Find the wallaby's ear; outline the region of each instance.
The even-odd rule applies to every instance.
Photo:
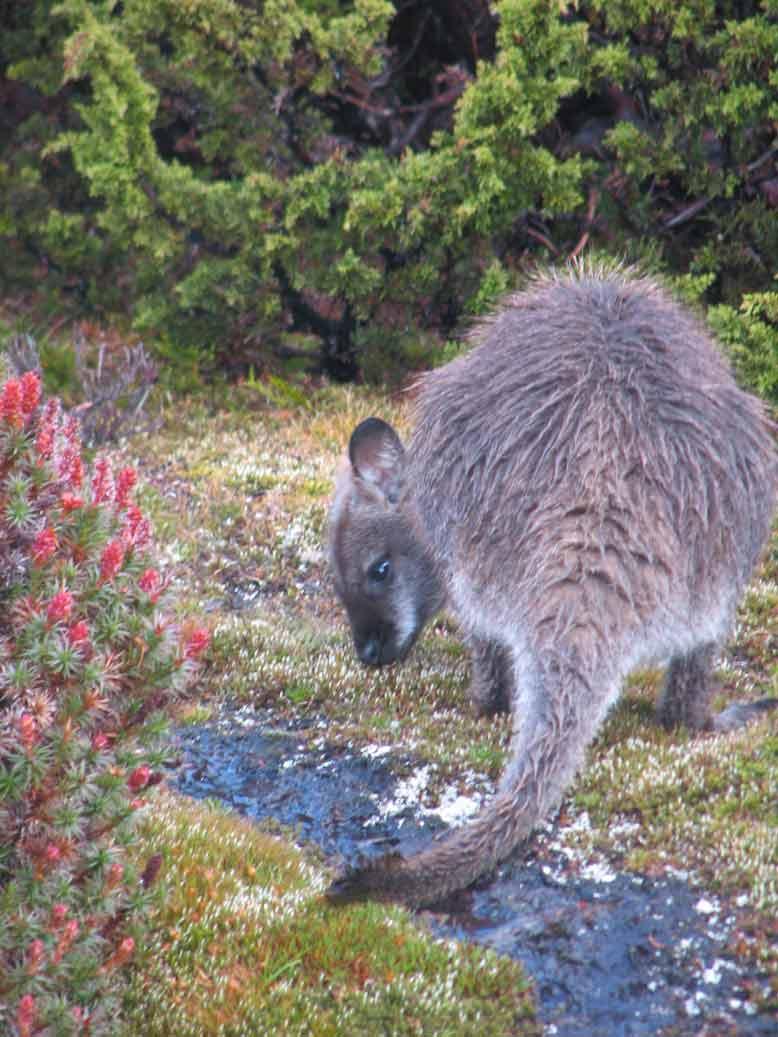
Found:
[[[402,481],[405,458],[405,452],[402,442],[393,428],[381,419],[371,417],[361,422],[352,433],[349,445],[349,455],[354,475],[360,480],[379,491],[388,502],[393,503],[398,499]]]

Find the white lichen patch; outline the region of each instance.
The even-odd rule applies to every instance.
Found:
[[[459,785],[447,785],[433,793],[435,765],[425,765],[417,768],[407,777],[398,782],[390,798],[382,800],[376,797],[376,813],[365,824],[370,827],[383,823],[389,818],[405,815],[420,819],[434,817],[453,827],[463,824],[481,810],[484,798],[483,790],[489,784],[486,779],[471,772],[468,776],[467,787],[480,786],[482,792],[462,793]],[[400,826],[405,818],[400,817]]]

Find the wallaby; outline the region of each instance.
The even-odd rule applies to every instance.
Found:
[[[506,858],[558,803],[630,670],[649,661],[669,663],[657,713],[662,724],[725,731],[778,703],[778,699],[733,705],[717,716],[709,715],[713,663],[733,624],[736,606],[768,535],[778,480],[778,467],[769,421],[760,401],[739,389],[706,330],[652,281],[630,272],[581,268],[541,276],[477,330],[472,351],[421,378],[416,427],[407,451],[390,425],[371,417],[355,428],[331,509],[330,552],[337,593],[346,607],[360,660],[374,666],[403,659],[424,623],[445,604],[454,609],[473,654],[472,698],[479,714],[512,708],[514,719],[508,761],[497,792],[474,821],[409,859],[393,854],[347,871],[328,891],[334,900],[373,896],[422,906],[468,885]]]

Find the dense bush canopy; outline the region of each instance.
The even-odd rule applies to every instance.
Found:
[[[686,277],[684,288],[718,305],[716,327],[737,349],[748,378],[767,392],[778,346],[773,275],[778,261],[778,1],[580,0],[569,5],[547,0],[514,0],[391,4],[388,0],[69,0],[26,3],[1,2],[0,87],[7,105],[0,129],[0,273],[11,286],[34,276],[81,308],[128,311],[137,327],[159,331],[174,349],[218,350],[221,361],[243,366],[276,357],[301,359],[343,379],[425,361],[467,313],[486,308],[530,259],[560,260],[591,245]]]

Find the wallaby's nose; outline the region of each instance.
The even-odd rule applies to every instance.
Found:
[[[376,636],[370,636],[358,647],[358,654],[361,661],[367,665],[375,666],[379,664],[381,649],[380,641]]]

